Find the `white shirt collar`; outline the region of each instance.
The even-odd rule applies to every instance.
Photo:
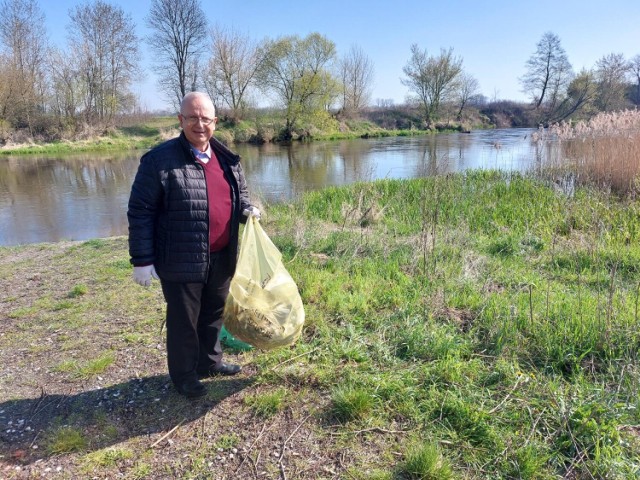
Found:
[[[192,146],[191,145],[191,149],[196,157],[197,158],[203,163],[208,163],[211,158],[212,151],[210,145],[207,145],[207,151],[203,152],[196,148]]]

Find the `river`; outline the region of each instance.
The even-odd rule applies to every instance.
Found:
[[[472,169],[497,169],[507,171],[525,171],[536,167],[540,156],[530,140],[532,129],[497,129],[492,130],[410,137],[394,137],[321,142],[299,143],[287,146],[269,144],[261,146],[237,145],[232,148],[240,154],[252,195],[267,204],[292,201],[306,191],[331,186],[385,178],[413,178]],[[58,156],[0,156],[0,245],[4,246],[65,240],[81,240],[127,234],[126,208],[131,186],[142,150],[113,154],[93,153]]]

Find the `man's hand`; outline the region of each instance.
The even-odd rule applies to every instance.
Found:
[[[258,220],[260,220],[261,216],[261,212],[260,211],[257,207],[251,206],[249,207],[243,211],[243,215],[247,216],[248,217],[254,217]]]
[[[133,273],[133,280],[140,285],[148,288],[151,284],[152,278],[159,279],[159,278],[155,270],[154,265],[149,265],[147,266],[134,266]]]

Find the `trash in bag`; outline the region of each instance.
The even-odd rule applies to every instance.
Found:
[[[242,236],[237,268],[230,285],[230,291],[226,301],[223,315],[225,328],[237,339],[261,349],[268,350],[293,344],[301,334],[305,316],[302,301],[296,285],[282,263],[282,255],[263,230],[258,220],[249,216]]]
[[[250,345],[235,338],[232,334],[228,332],[224,326],[221,328],[220,339],[224,346],[230,349],[240,351],[248,351],[254,348]]]

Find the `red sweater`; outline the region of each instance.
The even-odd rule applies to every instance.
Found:
[[[207,163],[200,162],[204,169],[208,199],[209,227],[209,236],[210,252],[218,251],[227,246],[230,238],[231,214],[232,205],[231,198],[231,189],[218,160],[213,151],[211,151],[212,157]]]

